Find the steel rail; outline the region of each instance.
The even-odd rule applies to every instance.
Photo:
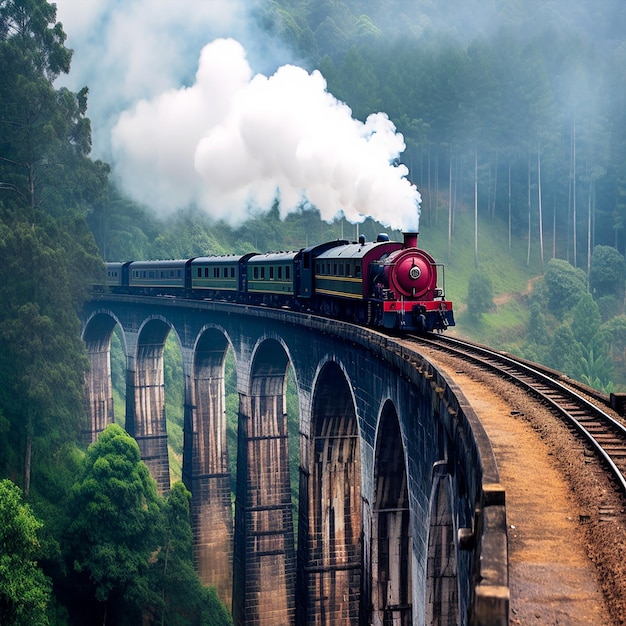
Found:
[[[626,478],[600,440],[598,435],[609,435],[620,442],[626,453],[626,427],[574,390],[553,377],[546,371],[533,367],[529,362],[517,359],[509,354],[496,351],[472,342],[466,342],[457,338],[439,335],[430,337],[410,335],[411,340],[470,360],[497,373],[514,383],[522,386],[551,407],[573,427],[589,445],[617,482],[622,495],[626,498]],[[603,430],[593,433],[584,425],[585,420],[590,421],[592,418],[601,424]],[[573,412],[580,413],[578,418]]]

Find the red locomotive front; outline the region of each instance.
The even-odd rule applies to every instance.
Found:
[[[380,300],[380,312],[382,316],[382,325],[388,328],[414,329],[420,331],[442,330],[454,324],[452,303],[445,300],[444,288],[438,285],[438,266],[443,269],[443,265],[439,264],[426,252],[417,248],[417,233],[405,233],[403,248],[393,252],[373,265],[375,280],[374,298]]]

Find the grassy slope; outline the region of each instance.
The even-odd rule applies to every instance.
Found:
[[[531,265],[526,266],[527,241],[513,239],[511,251],[508,247],[508,234],[506,224],[498,220],[490,220],[479,216],[478,231],[478,270],[488,275],[492,283],[495,306],[493,310],[486,312],[478,323],[472,321],[465,311],[468,295],[467,285],[472,274],[477,271],[474,256],[474,214],[466,213],[458,214],[449,259],[447,237],[447,215],[436,224],[424,214],[421,219],[419,245],[433,255],[437,261],[445,263],[446,296],[454,302],[457,327],[448,331],[452,334],[488,344],[494,347],[507,348],[519,341],[524,332],[528,316],[528,310],[523,304],[523,298],[515,297],[527,291],[530,280],[541,275],[538,251],[531,250]]]

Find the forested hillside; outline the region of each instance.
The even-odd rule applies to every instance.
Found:
[[[54,86],[55,78],[69,70],[72,54],[65,46],[65,33],[55,18],[55,7],[44,0],[0,0],[0,625],[180,623],[184,624],[229,624],[230,618],[212,590],[202,587],[192,567],[189,493],[180,483],[164,498],[158,497],[155,485],[140,457],[137,442],[114,425],[85,453],[80,437],[84,427],[83,381],[88,362],[80,333],[79,314],[87,294],[88,278],[102,275],[104,267],[87,219],[112,191],[107,164],[90,159],[91,139],[90,122],[86,115],[88,89],[75,93]]]
[[[626,11],[621,0],[557,2],[387,0],[375,3],[356,0],[259,0],[251,19],[276,45],[287,61],[323,74],[329,92],[349,105],[358,121],[382,110],[403,135],[407,147],[401,158],[422,195],[420,243],[447,265],[448,290],[457,305],[457,331],[542,361],[606,391],[626,389],[624,295],[626,236]],[[31,624],[138,623],[223,623],[227,618],[212,592],[201,589],[192,569],[187,492],[178,484],[167,498],[159,498],[131,440],[115,426],[87,453],[79,440],[84,419],[82,384],[87,365],[78,316],[87,293],[85,280],[103,272],[102,260],[191,257],[195,255],[297,248],[336,237],[375,236],[384,226],[369,219],[357,226],[344,219],[327,224],[309,204],[282,220],[279,202],[239,227],[215,220],[193,205],[165,219],[128,198],[114,183],[110,164],[92,159],[88,85],[76,92],[58,86],[58,79],[68,72],[73,58],[53,5],[45,0],[0,0],[0,480],[0,560],[0,623]],[[120,521],[95,534],[92,511],[100,505]],[[20,591],[9,583],[18,564],[25,584]],[[106,558],[122,545],[121,569]],[[131,507],[117,488],[121,481],[133,495]]]
[[[511,220],[512,236],[530,237],[529,253],[545,258],[557,255],[585,268],[588,244],[615,245],[623,254],[624,172],[626,145],[624,134],[626,57],[623,46],[624,9],[619,2],[573,2],[449,2],[443,3],[391,1],[383,3],[347,2],[276,2],[269,5],[263,19],[313,67],[320,67],[332,93],[348,103],[360,120],[375,111],[386,111],[405,137],[407,149],[402,157],[425,196],[423,211],[451,210],[451,219],[462,204],[478,205],[479,217]]]

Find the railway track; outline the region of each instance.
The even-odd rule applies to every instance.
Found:
[[[411,340],[418,344],[446,353],[493,372],[525,390],[534,396],[562,420],[576,436],[582,440],[587,450],[599,460],[621,498],[626,502],[626,426],[604,411],[609,397],[583,385],[572,384],[570,379],[563,380],[559,373],[501,352],[495,351],[480,345],[441,335],[427,337],[412,335]]]

